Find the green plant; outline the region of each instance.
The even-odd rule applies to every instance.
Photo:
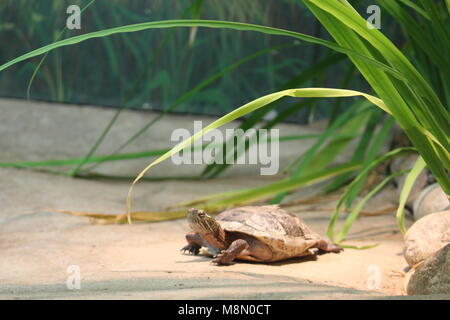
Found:
[[[450,169],[449,125],[448,102],[448,86],[445,82],[447,71],[439,71],[442,54],[426,47],[420,43],[427,34],[409,29],[409,8],[392,5],[386,1],[379,2],[408,29],[415,44],[411,45],[414,56],[421,56],[418,69],[413,64],[417,59],[409,58],[377,29],[368,29],[366,22],[346,0],[333,1],[304,0],[305,4],[332,36],[336,42],[321,39],[296,32],[264,26],[227,21],[183,20],[155,21],[107,29],[61,40],[23,55],[0,66],[0,71],[22,61],[60,47],[71,45],[93,38],[103,38],[113,34],[135,32],[153,28],[200,27],[254,31],[272,35],[290,37],[322,46],[346,55],[366,80],[378,97],[357,91],[338,89],[314,88],[286,89],[256,99],[225,115],[195,135],[163,154],[142,171],[134,181],[133,186],[152,167],[188,146],[196,139],[210,130],[266,106],[274,107],[277,100],[285,96],[302,97],[340,97],[360,95],[388,114],[379,133],[375,134],[376,121],[368,117],[364,120],[367,125],[351,163],[330,168],[330,155],[314,171],[304,170],[314,165],[312,159],[325,152],[321,147],[339,125],[351,123],[352,117],[368,111],[368,105],[360,105],[339,116],[334,115],[328,129],[307,154],[292,163],[290,176],[276,183],[258,188],[211,196],[195,201],[207,209],[217,210],[223,206],[270,198],[277,203],[282,200],[284,193],[296,188],[333,177],[337,178],[328,186],[327,191],[335,189],[347,181],[356,170],[360,170],[355,179],[347,186],[331,219],[328,231],[328,236],[338,242],[344,241],[347,232],[367,199],[384,186],[391,178],[400,173],[395,173],[384,180],[355,207],[348,217],[341,232],[335,238],[334,229],[343,204],[350,208],[355,200],[369,171],[381,163],[399,154],[417,151],[421,156],[416,167],[411,171],[401,197],[405,199],[414,177],[426,164],[447,194],[450,194],[450,182],[446,174]],[[428,29],[433,31],[443,46],[448,49],[450,43],[448,25],[450,4],[419,0],[415,2],[403,1],[422,18]],[[387,138],[394,118],[413,143],[414,148],[397,149],[377,158],[381,143]],[[255,125],[264,114],[255,112],[255,116],[243,123],[242,127]],[[141,213],[132,214],[136,220],[155,220],[152,214]],[[131,186],[127,201],[128,217],[131,218]],[[371,141],[371,152],[364,152],[363,146]],[[218,172],[218,167],[209,167],[205,173]],[[180,217],[181,210],[174,212],[169,218]],[[434,60],[433,67],[428,68],[425,61]],[[400,226],[403,218],[401,208],[398,214]],[[113,221],[122,221],[126,216],[120,216]],[[381,119],[380,114],[372,113],[377,119]],[[340,147],[349,142],[343,139]],[[354,133],[360,129],[355,125]]]

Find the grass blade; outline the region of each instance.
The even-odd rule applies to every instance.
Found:
[[[254,100],[240,107],[220,118],[182,142],[173,147],[170,151],[166,153],[154,161],[141,171],[132,184],[129,189],[126,203],[127,213],[131,212],[131,196],[133,187],[146,173],[149,169],[190,145],[199,138],[211,130],[219,127],[244,115],[267,105],[285,96],[298,97],[341,97],[362,96],[383,110],[388,111],[383,101],[373,96],[356,91],[339,89],[315,88],[304,88],[302,89],[290,89],[270,94]]]
[[[228,21],[204,20],[171,20],[155,21],[129,25],[106,29],[77,36],[58,41],[34,50],[9,61],[0,66],[0,72],[20,62],[45,53],[60,47],[76,44],[90,39],[106,37],[115,34],[131,32],[136,32],[151,29],[186,27],[196,27],[219,28],[231,29],[243,31],[253,31],[273,35],[286,36],[295,38],[304,41],[325,46],[339,52],[351,55],[357,57],[386,71],[400,79],[406,80],[401,74],[392,68],[382,63],[348,48],[341,47],[333,42],[300,33],[282,29],[251,24]]]
[[[422,157],[419,156],[409,174],[408,174],[400,194],[399,204],[396,215],[397,219],[397,222],[402,233],[406,233],[406,228],[404,223],[405,215],[404,208],[409,195],[417,178],[420,174],[426,167],[426,164]]]
[[[342,195],[339,200],[337,205],[330,219],[330,222],[327,230],[327,234],[330,239],[334,241],[334,228],[337,222],[337,220],[340,214],[340,210],[345,201],[348,196],[352,191],[354,187],[358,185],[360,180],[364,179],[368,172],[369,172],[385,161],[397,156],[405,154],[416,153],[416,150],[413,148],[398,148],[388,152],[374,161],[368,166],[362,170],[358,175],[349,185],[346,190]]]
[[[336,243],[341,243],[345,238],[350,228],[351,227],[366,203],[377,193],[390,181],[394,178],[399,176],[403,174],[409,170],[403,170],[405,171],[398,172],[390,175],[384,179],[365,195],[361,200],[355,207],[347,217],[341,230],[337,235],[336,239]]]

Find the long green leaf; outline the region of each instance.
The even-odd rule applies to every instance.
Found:
[[[377,193],[390,181],[394,178],[399,176],[403,174],[408,170],[403,171],[394,173],[390,175],[384,179],[366,194],[359,202],[347,217],[343,225],[341,231],[337,235],[336,239],[336,243],[341,243],[345,238],[350,228],[359,215],[361,211],[367,202]]]
[[[297,75],[282,85],[280,87],[278,91],[298,87],[317,76],[323,73],[328,68],[341,60],[345,56],[334,54],[324,58],[312,66],[307,68]],[[300,102],[293,104],[281,112],[272,120],[260,128],[264,129],[269,129],[289,116],[312,103],[304,100]],[[259,121],[263,120],[264,116],[270,111],[278,107],[276,102],[262,109],[261,109],[247,117],[239,127],[241,130],[247,130],[255,126]],[[214,163],[207,166],[202,173],[203,176],[207,176],[211,178],[217,177],[221,173],[230,166],[225,160],[225,164],[216,164]],[[229,154],[224,155],[224,158],[235,157],[237,151],[233,147]]]
[[[400,194],[399,204],[396,215],[398,224],[400,229],[402,233],[406,233],[406,228],[404,222],[405,215],[404,208],[409,195],[417,178],[420,174],[425,168],[426,164],[422,157],[419,156],[409,174],[408,174]]]
[[[40,68],[44,62],[48,54],[48,52],[46,52],[44,56],[43,56],[34,70],[32,74],[28,83],[27,90],[27,99],[30,99],[31,89],[32,84]],[[82,8],[81,7],[80,14],[81,14],[97,0],[91,0],[87,5]],[[67,26],[65,26],[56,37],[56,40],[59,40],[67,29]]]
[[[154,157],[163,155],[171,149],[169,148],[164,149],[145,151],[125,153],[119,154],[90,157],[85,163],[102,163],[112,161],[134,160],[134,159]],[[77,164],[84,159],[82,158],[69,158],[65,159],[54,159],[35,161],[24,161],[4,162],[0,162],[0,167],[28,168],[37,167],[44,167],[63,166]],[[292,135],[280,136],[278,139],[279,142],[283,142],[308,139],[315,139],[320,137],[320,134],[308,134],[304,135]],[[195,151],[206,148],[207,144],[200,146],[194,146],[193,151]],[[339,138],[349,138],[349,135],[340,135]],[[221,147],[223,144],[213,144],[214,147]],[[272,137],[268,137],[268,142],[272,141]],[[189,149],[185,152],[192,152]]]
[[[127,198],[127,210],[128,218],[130,219],[129,213],[131,212],[131,196],[133,187],[145,174],[149,169],[161,162],[169,158],[183,149],[213,129],[217,128],[246,114],[265,106],[274,101],[286,96],[297,97],[341,97],[362,96],[380,108],[388,112],[388,110],[383,101],[373,96],[363,93],[357,91],[340,89],[314,88],[305,88],[301,89],[290,89],[270,94],[254,100],[238,108],[217,120],[182,142],[173,147],[170,151],[166,153],[154,161],[141,171],[130,187]]]
[[[392,68],[386,65],[353,50],[339,46],[332,42],[300,33],[282,29],[251,24],[228,21],[202,20],[173,20],[155,21],[124,26],[117,27],[89,33],[69,38],[52,43],[24,54],[0,66],[0,72],[17,63],[42,54],[60,47],[76,44],[90,39],[106,37],[111,35],[130,32],[136,32],[151,29],[186,27],[224,28],[245,31],[253,31],[267,34],[292,37],[300,40],[325,46],[339,52],[356,56],[392,74],[400,79],[404,79],[404,77]]]
[[[397,148],[381,156],[374,161],[368,166],[363,169],[358,175],[348,186],[345,192],[341,196],[330,219],[330,222],[327,230],[327,234],[330,239],[334,240],[334,229],[338,219],[340,212],[341,208],[348,196],[356,185],[357,187],[360,181],[365,178],[366,174],[379,165],[385,161],[400,155],[405,154],[415,153],[417,151],[413,148]]]
[[[111,156],[118,154],[121,151],[128,145],[144,133],[158,121],[182,104],[206,87],[226,74],[234,70],[243,64],[252,60],[262,55],[272,52],[272,50],[278,50],[294,46],[291,44],[286,44],[257,51],[229,65],[208,77],[196,85],[178,98],[160,113],[142,127],[123,143],[112,152]],[[93,169],[96,165],[89,167],[89,169]]]
[[[365,21],[345,0],[339,1],[328,1],[304,0],[305,4],[309,7],[340,45],[357,50],[366,56],[384,59],[409,80],[400,82],[384,71],[354,56],[349,56],[350,58],[380,97],[386,104],[394,117],[411,140],[444,190],[450,194],[450,184],[445,169],[450,169],[449,135],[445,133],[449,130],[448,114],[438,100],[436,95],[431,88],[404,56],[393,44],[376,29],[368,29]]]

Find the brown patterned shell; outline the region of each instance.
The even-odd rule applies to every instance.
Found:
[[[274,252],[284,257],[295,256],[313,246],[322,238],[319,235],[311,230],[300,218],[280,208],[276,205],[268,206],[249,206],[236,208],[225,211],[216,216],[216,219],[226,232],[239,232],[256,238],[268,245]]]

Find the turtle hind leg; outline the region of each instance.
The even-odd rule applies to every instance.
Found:
[[[339,253],[340,252],[344,249],[326,240],[322,239],[317,242],[317,244],[313,247],[315,247],[322,251],[327,252]]]
[[[203,245],[203,241],[199,234],[197,233],[192,232],[187,234],[186,235],[186,239],[188,243],[187,245],[183,247],[180,251],[184,253],[187,251],[191,254],[197,255],[199,253],[200,249]]]
[[[228,265],[232,264],[233,260],[240,256],[242,256],[244,253],[249,247],[249,245],[246,240],[242,239],[236,239],[238,240],[234,240],[228,248],[220,253],[214,258],[212,262],[217,264],[220,265]]]

